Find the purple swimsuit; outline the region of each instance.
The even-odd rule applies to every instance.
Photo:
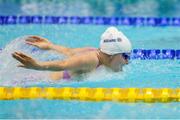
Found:
[[[67,80],[71,78],[71,77],[68,71],[66,69],[63,73],[63,79],[66,79]]]

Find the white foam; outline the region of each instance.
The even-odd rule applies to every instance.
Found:
[[[0,61],[0,85],[3,86],[17,86],[37,84],[41,83],[43,81],[49,82],[48,72],[46,71],[40,71],[25,69],[17,67],[17,66],[19,63],[19,62],[12,58],[11,54],[16,51],[20,51],[29,55],[36,59],[43,60],[61,59],[63,59],[64,56],[60,55],[57,54],[52,51],[43,51],[36,48],[32,46],[26,45],[24,41],[27,36],[23,37],[21,37],[14,40],[9,43],[5,48],[0,55],[1,60]]]

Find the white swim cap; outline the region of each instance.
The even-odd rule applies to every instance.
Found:
[[[109,54],[107,55],[112,55],[120,53],[130,53],[132,48],[131,44],[127,37],[120,31],[117,31],[119,30],[115,27],[108,27],[110,28],[106,28],[108,29],[102,34],[100,44],[100,50],[104,53]]]

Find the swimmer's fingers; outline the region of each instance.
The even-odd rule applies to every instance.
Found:
[[[13,55],[13,57],[18,58],[24,60],[25,60],[21,54],[22,53],[16,52],[14,52]]]
[[[38,46],[39,44],[38,40],[26,39],[26,44],[31,45],[36,47],[40,47]]]
[[[37,36],[33,36],[35,35],[31,36],[30,37],[30,38],[37,39],[43,39],[41,37]]]
[[[32,42],[30,42],[26,41],[26,44],[38,47],[38,45],[36,43]]]
[[[41,40],[30,38],[28,38],[24,41],[33,43],[37,42],[41,42]]]
[[[30,36],[30,38],[32,38],[36,40],[36,42],[37,42],[47,41],[45,42],[49,41],[45,38],[44,38],[37,36]]]
[[[26,41],[33,42],[40,42],[45,38],[42,38],[38,36],[30,36],[26,38]]]
[[[26,63],[28,61],[33,60],[31,57],[20,52],[15,52],[15,54],[14,54],[16,58],[19,58],[17,59],[22,60],[23,63]]]
[[[29,56],[24,54],[25,53],[17,52],[19,56],[25,60],[33,60],[32,57]]]
[[[25,41],[34,42],[35,39],[30,37],[27,37],[25,40]]]
[[[16,52],[11,55],[22,64],[18,65],[18,67],[23,67],[29,69],[37,69],[38,64],[37,61],[30,57],[20,52]]]
[[[14,58],[23,64],[24,64],[26,60],[16,52],[12,54],[13,58]]]

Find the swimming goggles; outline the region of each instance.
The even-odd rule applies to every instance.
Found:
[[[130,53],[122,53],[122,56],[125,58],[123,59],[129,60],[130,58]]]

